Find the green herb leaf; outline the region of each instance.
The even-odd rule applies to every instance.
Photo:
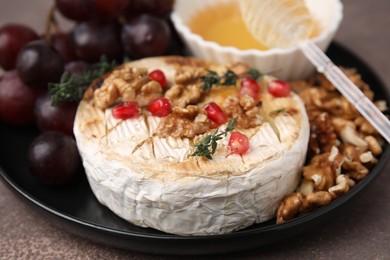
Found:
[[[285,108],[282,108],[274,110],[269,113],[270,116],[277,116],[278,114],[286,112],[287,109]]]
[[[237,120],[237,117],[236,117],[230,121],[224,131],[218,134],[218,129],[217,129],[211,134],[207,135],[199,142],[193,145],[196,149],[195,152],[190,155],[193,156],[201,156],[205,157],[210,160],[212,159],[212,156],[215,152],[217,148],[218,142],[220,140],[224,138],[221,136],[226,136],[228,132],[232,132],[234,130],[234,126]]]
[[[209,74],[205,75],[207,76],[202,77],[203,81],[201,88],[204,91],[209,91],[212,87],[214,84],[219,85],[220,83],[220,78],[216,72],[214,71],[209,71]]]
[[[52,104],[54,107],[65,101],[76,101],[81,100],[86,89],[90,85],[92,81],[108,72],[117,66],[116,61],[109,62],[107,58],[103,55],[98,63],[94,64],[90,70],[84,71],[81,77],[75,76],[70,74],[66,72],[62,75],[59,83],[49,83],[48,85],[49,93],[51,94]]]
[[[225,134],[226,132],[225,137],[228,132],[232,132],[234,129],[234,127],[237,121],[238,117],[236,117],[232,119],[228,124],[225,130]]]
[[[61,76],[60,82],[58,83],[49,83],[48,86],[49,92],[52,96],[52,105],[55,106],[64,101],[72,101],[79,100],[82,95],[83,91],[82,89],[78,87],[77,80],[76,76],[72,76],[66,72]]]
[[[250,68],[246,74],[251,78],[255,80],[259,80],[257,79],[262,76],[262,74],[259,70],[252,68],[251,69]]]
[[[201,86],[202,91],[209,91],[212,87],[214,85],[235,85],[237,81],[238,77],[233,71],[228,70],[223,76],[219,76],[215,71],[208,71],[210,72],[206,76],[202,77],[203,82]]]
[[[203,82],[200,88],[204,91],[209,91],[213,86],[214,85],[218,86],[219,85],[229,86],[230,85],[236,85],[239,76],[230,70],[228,70],[223,76],[219,76],[215,71],[208,71],[210,72],[206,76],[202,77]],[[255,80],[262,76],[261,72],[259,70],[255,69],[251,68],[253,69],[249,69],[245,74],[240,75],[240,77],[249,77]]]
[[[228,70],[224,75],[222,78],[222,85],[235,85],[238,77],[233,71]]]

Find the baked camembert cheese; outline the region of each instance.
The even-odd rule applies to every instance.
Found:
[[[294,191],[301,177],[301,170],[305,159],[309,134],[309,125],[304,106],[300,98],[288,89],[288,84],[269,76],[263,75],[243,64],[220,65],[194,58],[182,57],[160,57],[139,60],[124,64],[91,84],[80,103],[75,119],[74,132],[89,183],[97,199],[120,217],[138,226],[154,228],[169,233],[181,235],[209,235],[229,233],[273,218],[279,203],[284,196]]]

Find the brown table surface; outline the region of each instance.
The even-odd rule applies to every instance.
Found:
[[[357,199],[348,204],[342,212],[323,224],[300,235],[290,239],[265,248],[261,248],[219,256],[213,256],[209,258],[246,258],[287,259],[390,259],[390,164],[388,161],[384,170]],[[49,223],[38,213],[34,211],[11,192],[10,188],[0,181],[0,259],[122,259],[126,258],[137,259],[163,259],[172,257],[151,255],[105,247],[83,239],[71,234]],[[390,88],[390,57],[389,53],[390,43],[390,0],[344,0],[344,20],[335,39],[356,53],[372,67],[383,80],[386,86]],[[44,0],[27,1],[23,0],[0,0],[0,26],[8,22],[23,22],[42,30],[44,21],[44,14],[52,1]]]

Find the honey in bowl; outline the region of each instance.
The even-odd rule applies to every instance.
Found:
[[[264,50],[268,49],[256,40],[248,30],[243,21],[238,4],[234,2],[221,3],[205,8],[197,13],[190,21],[189,24],[190,29],[195,33],[201,36],[206,40],[215,42],[223,46],[232,46],[242,50],[255,49]]]
[[[289,33],[295,31],[287,25],[281,32],[277,31],[274,35],[270,32],[263,33],[273,44],[273,40],[279,39],[279,43],[281,40],[283,44],[274,46],[274,44],[268,45],[264,44],[250,32],[241,14],[238,1],[229,1],[205,7],[204,9],[199,11],[190,19],[189,24],[190,29],[195,33],[201,36],[205,40],[215,42],[222,46],[231,46],[243,50],[255,49],[262,50],[266,50],[275,47],[290,47],[290,42],[295,42],[295,39],[288,39]],[[289,15],[295,15],[291,21],[299,22],[302,17],[306,19],[305,23],[310,23],[310,33],[307,38],[314,38],[320,34],[319,24],[315,20],[311,18],[309,13],[305,14],[303,9],[306,8],[303,0],[299,2],[289,1],[283,1],[279,2],[267,1],[277,7],[282,3],[286,5],[283,10]],[[281,25],[279,22],[280,19],[276,19],[275,11],[271,8],[267,12],[265,24],[250,29],[257,32],[256,28],[268,28],[272,27],[269,23],[275,23],[275,28],[279,30]],[[256,21],[260,19],[254,19],[250,16],[244,18]],[[282,38],[278,37],[275,39],[271,36],[281,36],[276,33],[281,33]],[[288,3],[291,2],[301,8],[297,8],[293,5]],[[283,32],[286,28],[288,31]],[[282,11],[280,15],[284,14]],[[292,11],[292,13],[287,13]]]

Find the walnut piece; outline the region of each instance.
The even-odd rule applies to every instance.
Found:
[[[365,134],[369,135],[378,134],[378,133],[374,127],[363,117],[359,117],[354,120],[355,125],[358,127],[359,131]]]
[[[336,183],[337,185],[330,187],[328,190],[332,197],[332,198],[336,198],[349,191],[351,187],[355,186],[355,182],[345,175],[339,175],[336,180]]]
[[[298,188],[297,187],[297,192],[301,193],[301,194],[306,196],[314,192],[314,185],[313,181],[309,181],[305,179],[302,179],[300,184]]]
[[[359,135],[356,130],[352,127],[348,125],[347,125],[341,130],[340,135],[341,139],[346,143],[348,143],[359,147],[363,147],[364,148],[368,146],[367,142],[362,138]]]
[[[367,136],[363,139],[367,142],[368,146],[368,148],[372,153],[373,155],[378,156],[383,152],[382,148],[379,142],[375,137],[371,136]]]
[[[305,166],[303,169],[303,175],[306,180],[314,182],[314,186],[315,190],[320,191],[326,190],[334,185],[336,177],[333,169],[329,160],[329,153],[324,153],[326,154],[317,155],[313,157],[309,165]]]
[[[210,123],[205,114],[201,114],[198,107],[193,105],[190,105],[185,108],[174,107],[171,114],[161,119],[155,133],[158,136],[162,137],[166,137],[170,136],[176,138],[193,138],[197,135],[206,133],[210,128]]]
[[[200,83],[196,84],[192,84],[188,85],[177,84],[173,85],[169,90],[168,89],[164,96],[171,101],[171,103],[175,106],[177,106],[183,108],[190,104],[195,104],[199,102],[201,98],[202,93],[200,85]]]
[[[153,100],[157,98],[162,96],[162,89],[160,84],[156,81],[149,81],[149,82],[143,85],[140,89],[136,97],[136,100],[138,104],[142,107],[147,105]]]
[[[301,193],[292,193],[285,197],[279,205],[277,212],[276,219],[276,223],[279,224],[293,218],[298,215],[301,211],[302,206],[303,202],[303,197]]]
[[[118,91],[115,85],[109,85],[103,88],[96,89],[94,93],[94,99],[95,105],[99,108],[104,109],[108,107],[114,103],[117,99],[119,95]]]
[[[336,135],[334,127],[333,127],[331,119],[328,113],[324,112],[319,115],[312,121],[311,126],[311,133],[309,143],[310,152],[314,154],[318,154],[328,152],[330,152],[331,148],[335,145],[336,139]]]
[[[366,177],[369,171],[361,162],[357,161],[346,161],[343,165],[343,169],[345,170],[345,174],[354,180],[361,180],[365,177]]]
[[[263,118],[259,107],[256,106],[256,101],[251,97],[246,95],[241,97],[233,96],[228,96],[223,104],[223,109],[229,118],[233,118],[237,117],[237,122],[236,124],[237,128],[242,128],[246,129],[251,128],[258,126],[263,122]]]
[[[348,102],[323,75],[316,75],[308,82],[311,82],[313,87],[302,88],[302,83],[299,95],[301,96],[309,113],[309,118],[311,121],[312,116],[316,116],[322,112],[327,112],[333,116],[342,117],[348,119],[354,119],[360,115],[353,105]],[[364,82],[361,81],[360,77],[353,78],[361,89],[367,92],[366,94],[372,98],[372,93]],[[351,77],[355,77],[355,74],[351,73]]]
[[[188,66],[182,66],[176,71],[175,78],[175,83],[178,84],[185,84],[183,85],[191,84],[200,80],[202,77],[207,75],[208,73],[207,69],[202,67],[196,67],[196,68]]]
[[[276,223],[280,224],[284,222],[297,216],[299,213],[311,210],[315,208],[323,206],[330,203],[332,201],[332,197],[330,193],[326,191],[318,191],[305,196],[300,193],[296,192],[289,195],[285,197],[279,205],[276,216]]]
[[[363,153],[359,156],[360,162],[364,163],[362,164],[372,163],[376,163],[377,161],[375,157],[373,155],[371,151],[366,151],[368,152]]]
[[[136,101],[141,106],[145,106],[152,100],[162,95],[162,89],[158,82],[151,80],[148,76],[148,70],[144,68],[137,68],[126,66],[124,66],[116,70],[115,70],[105,78],[101,87],[95,90],[94,97],[95,105],[99,108],[104,109],[114,104],[119,98],[123,101]]]
[[[250,68],[247,64],[241,62],[237,62],[235,63],[229,64],[226,66],[228,70],[229,70],[233,71],[236,75],[244,75],[248,72]]]
[[[332,200],[332,197],[330,193],[326,191],[317,191],[319,192],[314,192],[310,194],[304,198],[302,207],[302,211],[308,211],[313,209],[319,207],[329,204]]]

